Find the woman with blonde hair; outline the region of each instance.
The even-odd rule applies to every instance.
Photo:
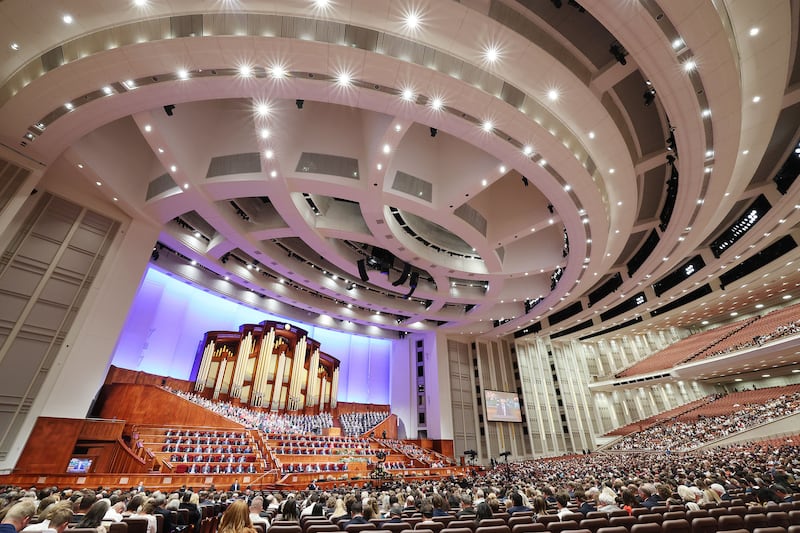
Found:
[[[331,514],[330,513],[330,518],[332,519],[347,515],[347,510],[343,498],[336,498],[335,505]]]
[[[218,530],[218,533],[256,533],[249,516],[249,508],[247,504],[244,500],[235,500],[227,509],[222,516]]]

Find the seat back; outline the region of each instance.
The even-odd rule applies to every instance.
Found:
[[[538,533],[546,531],[546,527],[540,523],[533,522],[529,523],[525,523],[519,524],[514,525],[512,529],[512,533]]]
[[[405,529],[412,529],[412,526],[406,520],[401,522],[386,522],[382,525],[382,529],[388,530],[393,533],[399,533]]]
[[[126,522],[112,522],[108,529],[108,533],[127,533],[128,526]],[[73,532],[73,529],[69,530]]]
[[[716,533],[717,529],[717,521],[714,517],[706,516],[704,517],[699,517],[692,519],[691,524],[691,529],[692,533]],[[689,514],[687,511],[687,515]]]
[[[661,533],[661,525],[658,523],[653,522],[649,523],[638,523],[633,525],[631,529],[631,533]]]
[[[561,533],[562,531],[579,529],[578,523],[573,520],[562,521],[552,522],[547,525],[547,530],[552,533]]]
[[[772,527],[760,528],[756,528],[753,533],[787,533],[787,529],[782,527],[774,526]]]
[[[477,525],[478,528],[484,527],[503,526],[508,526],[502,518],[488,518],[480,521]]]
[[[123,522],[127,524],[127,533],[147,533],[147,528],[148,522],[146,519],[136,518],[123,518]]]
[[[756,514],[747,514],[743,517],[744,519],[744,527],[752,532],[757,528],[763,528],[768,527],[768,524],[766,515],[761,513]]]
[[[736,514],[729,514],[718,517],[718,531],[729,531],[737,529],[741,529],[745,528],[744,519],[740,516]]]
[[[691,533],[691,527],[688,521],[682,518],[674,519],[664,520],[661,525],[663,533]]]
[[[500,525],[484,526],[482,524],[485,520],[476,528],[475,533],[511,533],[510,528],[504,524]],[[497,520],[502,520],[501,518]]]
[[[783,511],[771,511],[766,514],[768,525],[768,527],[779,527],[788,528],[790,524],[788,513]]]
[[[637,517],[638,524],[650,523],[654,523],[661,524],[663,518],[661,514],[657,513],[650,513],[646,514],[642,514]]]
[[[610,524],[607,518],[587,518],[580,521],[579,526],[583,529],[589,529],[592,533],[596,533],[598,529],[609,526]]]
[[[670,520],[685,519],[686,515],[685,511],[669,511],[662,514],[663,521]]]
[[[533,519],[532,514],[521,515],[519,514],[515,514],[508,519],[507,525],[511,528],[513,533],[513,527],[518,524],[533,523]]]
[[[621,526],[626,527],[629,532],[633,525],[637,523],[637,518],[632,516],[612,516],[609,520],[610,526]]]

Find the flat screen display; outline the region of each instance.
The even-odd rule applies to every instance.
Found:
[[[74,457],[70,459],[67,470],[67,473],[85,474],[89,471],[92,464],[92,459],[86,458]]]
[[[485,390],[485,397],[487,416],[488,421],[505,422],[522,422],[519,398],[517,394],[513,393],[499,391]]]

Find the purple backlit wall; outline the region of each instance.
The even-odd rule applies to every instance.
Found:
[[[132,305],[112,358],[112,364],[124,368],[188,380],[196,351],[206,331],[215,330],[237,330],[242,323],[257,323],[264,320],[288,321],[282,317],[256,310],[205,291],[165,274],[151,266],[147,271]],[[393,344],[390,340],[369,338],[304,324],[296,321],[289,321],[307,330],[310,337],[320,342],[323,351],[341,360],[338,400],[348,402],[390,404],[390,358]]]

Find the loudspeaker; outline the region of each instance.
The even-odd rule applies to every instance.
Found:
[[[416,270],[411,275],[409,283],[409,285],[412,289],[416,288],[418,284],[419,274]]]
[[[411,269],[411,265],[409,263],[405,263],[403,270],[400,276],[396,281],[391,284],[396,287],[405,283],[408,278]]]
[[[366,265],[366,263],[364,259],[360,259],[357,263],[358,271],[359,271],[360,279],[365,282],[369,280],[369,276],[367,272]]]

